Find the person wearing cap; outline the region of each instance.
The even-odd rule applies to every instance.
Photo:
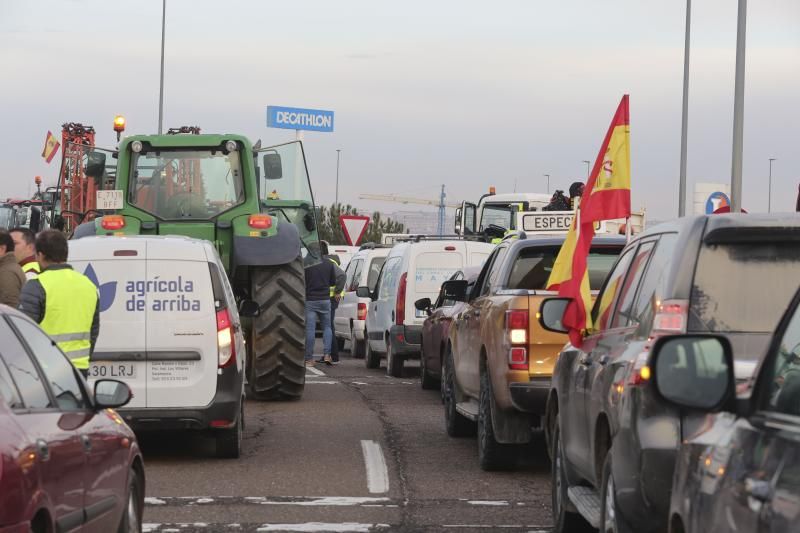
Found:
[[[15,247],[14,242],[10,234],[5,230],[0,230],[0,304],[3,304],[15,307],[19,304],[21,290],[26,281],[24,273],[18,263],[14,253]]]
[[[42,269],[38,277],[25,283],[20,296],[19,309],[39,324],[43,331],[48,334],[74,365],[84,376],[88,376],[91,354],[94,349],[100,328],[99,307],[99,294],[96,285],[84,275],[74,271],[67,262],[68,254],[68,243],[64,234],[56,230],[47,230],[38,234],[35,241],[36,259]]]
[[[318,243],[314,242],[309,245],[309,253],[306,257],[307,266],[305,268],[305,291],[306,301],[305,308],[306,330],[305,363],[307,367],[316,365],[313,356],[314,352],[316,325],[319,320],[323,333],[323,357],[321,361],[332,365],[331,349],[333,337],[332,328],[330,292],[332,285],[339,291],[343,288],[344,282],[339,286],[337,281],[336,266],[333,262],[327,259],[328,251],[327,243],[322,241]]]
[[[340,267],[338,257],[333,255],[326,255],[327,259],[333,263],[335,267],[336,283],[335,285],[330,286],[331,318],[331,326],[333,334],[331,349],[332,364],[338,364],[339,360],[339,348],[338,341],[335,336],[335,316],[338,305],[345,292],[344,287],[347,275]]]
[[[14,254],[27,280],[33,279],[37,277],[40,271],[40,267],[35,257],[35,234],[29,228],[21,227],[15,227],[9,232],[14,242]]]

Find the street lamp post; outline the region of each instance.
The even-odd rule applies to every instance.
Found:
[[[768,195],[768,213],[771,212],[771,199],[772,179],[772,163],[777,159],[775,158],[769,158],[769,172]]]
[[[164,60],[165,38],[165,22],[166,0],[163,0],[162,5],[162,28],[161,51],[160,76],[159,102],[158,125],[158,133],[160,136],[163,132],[163,105],[164,83]]]
[[[335,205],[339,206],[338,205],[338,199],[339,179],[339,175],[340,155],[341,149],[336,149],[337,155],[336,178]]]
[[[685,216],[686,204],[686,185],[687,163],[688,109],[689,87],[690,36],[691,16],[691,0],[687,0],[686,5],[686,23],[685,36],[684,59],[683,86],[682,116],[681,133],[680,162],[679,187],[679,217]]]
[[[590,167],[591,161],[587,160],[585,160],[581,161],[587,165],[587,179],[589,178],[590,172]]]
[[[550,175],[548,174],[543,174],[547,179],[547,192],[549,195],[550,187]]]
[[[742,202],[742,180],[744,97],[745,83],[746,27],[747,0],[738,0],[737,31],[737,37],[735,69],[734,106],[731,184],[731,213],[741,212]]]

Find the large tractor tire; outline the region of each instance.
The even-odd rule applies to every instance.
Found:
[[[261,400],[299,400],[303,393],[306,373],[304,360],[305,346],[305,283],[302,259],[298,257],[294,262],[283,265],[251,268],[251,297],[259,305],[260,314],[252,319],[250,359],[248,363],[248,397]]]

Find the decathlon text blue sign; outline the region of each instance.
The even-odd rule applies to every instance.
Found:
[[[267,106],[267,127],[300,130],[326,132],[333,132],[334,128],[334,112],[325,110],[295,108],[276,106]]]

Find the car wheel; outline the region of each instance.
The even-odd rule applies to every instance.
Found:
[[[402,356],[394,353],[391,346],[391,341],[387,345],[386,357],[387,359],[387,366],[386,371],[387,375],[398,378],[402,377],[404,361]]]
[[[436,379],[431,375],[427,368],[426,359],[426,355],[423,350],[423,353],[421,354],[420,363],[420,380],[422,389],[428,390],[432,390],[436,389],[438,384]]]
[[[242,403],[239,415],[235,423],[234,427],[222,430],[218,430],[216,437],[216,455],[220,458],[228,458],[235,459],[240,457],[241,453],[241,448],[243,437],[244,415],[244,407]]]
[[[560,439],[560,431],[557,419],[553,431],[553,445],[551,467],[551,484],[552,510],[554,522],[554,533],[561,533],[588,532],[594,530],[574,509],[569,501],[567,493],[568,483],[565,472],[565,468]]]
[[[118,533],[141,533],[142,529],[143,496],[140,477],[135,468],[130,468],[129,477],[125,506],[118,530]]]
[[[343,351],[345,346],[345,342],[346,342],[344,338],[340,338],[338,337],[334,340],[337,342],[337,346],[339,351]]]
[[[351,337],[350,335],[351,343],[351,353],[352,357],[357,358],[363,358],[365,353],[365,345],[366,341],[359,341],[356,337],[352,328],[351,329]]]
[[[612,454],[609,448],[604,461],[603,468],[601,489],[600,528],[600,533],[631,533],[632,530],[624,521],[618,510],[616,503],[616,496],[615,483],[612,468]]]
[[[366,368],[370,369],[374,369],[379,368],[380,364],[380,354],[376,353],[371,349],[370,342],[367,340],[365,340],[366,345],[365,354],[365,364]]]
[[[444,402],[445,422],[447,434],[451,437],[465,437],[474,435],[475,431],[475,424],[470,420],[456,411],[455,380],[452,354],[448,353],[443,375],[443,388]]]
[[[479,409],[477,427],[479,464],[482,470],[487,471],[499,470],[509,468],[515,463],[516,447],[499,443],[495,440],[492,418],[492,410],[491,406],[492,394],[490,379],[488,373],[484,371],[480,376]]]

